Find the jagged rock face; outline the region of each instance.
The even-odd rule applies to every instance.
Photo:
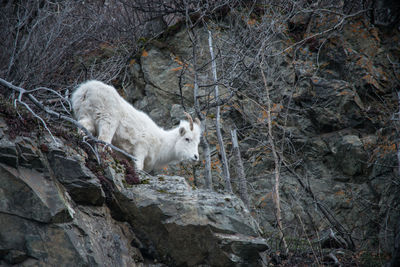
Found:
[[[397,166],[394,135],[389,132],[396,132],[397,122],[391,119],[398,108],[393,89],[398,87],[399,31],[375,25],[391,25],[398,12],[398,4],[392,4],[387,1],[377,1],[375,13],[381,13],[374,25],[364,17],[355,17],[346,21],[341,29],[333,32],[326,38],[313,38],[296,48],[296,53],[281,53],[281,48],[272,49],[273,54],[278,52],[276,73],[267,78],[271,85],[271,99],[274,104],[285,106],[276,112],[274,119],[278,124],[277,136],[285,149],[282,153],[286,159],[291,159],[299,174],[308,181],[317,199],[332,211],[334,215],[352,234],[357,244],[376,243],[378,238],[385,251],[391,251],[398,217],[398,174],[393,166]],[[263,150],[269,149],[266,139],[267,133],[259,119],[264,115],[255,101],[262,104],[252,85],[261,82],[261,77],[254,75],[246,86],[239,88],[240,93],[255,99],[233,97],[229,107],[221,112],[225,140],[229,140],[228,131],[233,127],[243,127],[243,138],[240,145],[251,190],[250,194],[261,226],[266,231],[274,232],[275,219],[271,194],[273,186],[273,160]],[[168,114],[168,108],[181,103],[177,91],[178,70],[182,62],[192,64],[192,45],[184,28],[169,38],[165,47],[149,44],[132,71],[136,85],[141,83],[142,93],[145,97],[133,102],[139,107],[145,103],[157,103],[157,107],[148,106],[166,125],[171,119],[160,114]],[[315,225],[324,230],[329,228],[321,218],[321,214],[315,211],[313,201],[301,189],[295,177],[282,170],[281,177],[284,222],[289,228],[297,229],[299,215],[312,233]],[[286,33],[297,41],[335,26],[338,22],[336,15],[314,16],[307,11],[291,17]],[[200,27],[195,29],[199,38],[199,67],[209,60],[206,31]],[[214,130],[214,118],[209,116],[206,123],[209,130],[207,135],[212,151],[217,153]],[[183,89],[187,91],[186,82],[192,84],[190,76],[192,70],[188,68],[184,75]],[[210,76],[199,74],[199,84],[210,84]],[[379,23],[383,18],[382,12],[390,12],[389,24]],[[336,1],[338,9],[352,6],[350,2]],[[215,186],[223,183],[216,178],[221,174],[213,169]],[[215,34],[216,38],[227,39],[223,31]],[[254,148],[258,143],[265,143],[264,147]],[[184,101],[190,106],[190,98]],[[245,57],[244,62],[253,60]],[[365,203],[372,203],[366,209]],[[167,90],[169,97],[164,97]],[[382,238],[385,234],[391,237]]]
[[[175,176],[143,177],[145,184],[129,186],[123,182],[123,178],[110,167],[107,176],[116,187],[106,205],[106,197],[99,181],[84,165],[84,159],[66,146],[54,147],[47,141],[48,151],[42,153],[38,148],[40,142],[33,138],[19,137],[12,141],[6,133],[7,125],[0,119],[0,264],[44,265],[48,263],[55,266],[67,262],[74,266],[138,266],[147,258],[171,265],[245,265],[252,266],[260,264],[260,253],[268,247],[264,239],[260,238],[257,225],[239,200],[232,196],[191,189],[182,178]],[[297,231],[299,217],[303,220],[305,230],[315,234],[315,229],[322,229],[321,236],[331,227],[315,208],[316,201],[330,209],[332,216],[350,232],[357,243],[390,252],[394,243],[394,235],[399,218],[399,203],[396,147],[398,126],[392,116],[397,110],[397,99],[391,92],[398,87],[399,38],[398,31],[377,27],[361,17],[353,17],[325,39],[305,41],[291,56],[284,53],[277,59],[277,76],[267,77],[272,84],[271,97],[274,104],[288,104],[274,111],[274,119],[284,133],[281,140],[287,149],[282,155],[292,162],[297,173],[308,183],[316,198],[312,199],[302,189],[294,176],[283,169],[281,175],[282,211],[283,220],[288,236]],[[152,43],[145,48],[138,61],[131,65],[132,86],[126,88],[128,98],[139,108],[149,113],[160,125],[168,127],[177,122],[182,111],[179,84],[182,88],[186,109],[192,105],[193,66],[185,66],[193,57],[191,43],[184,28],[169,38],[163,46]],[[234,97],[227,107],[221,110],[223,131],[228,134],[231,127],[243,127],[246,131],[240,146],[244,158],[252,202],[262,229],[272,233],[276,231],[272,194],[273,182],[273,160],[263,151],[268,150],[263,115],[253,99]],[[285,33],[296,41],[334,26],[336,14],[313,17],[310,11],[292,17]],[[392,25],[397,15],[398,5],[383,1],[376,1],[377,24]],[[209,61],[206,31],[200,27],[195,29],[200,38],[198,65],[202,66]],[[256,96],[251,85],[262,82],[256,73],[240,93]],[[332,239],[328,233],[325,240],[316,240],[327,247],[343,247],[342,243]],[[215,141],[213,116],[207,115],[208,139]],[[199,75],[199,83],[210,84],[210,75]],[[220,184],[218,169],[213,169],[215,188]],[[211,143],[211,151],[217,152],[215,143]],[[201,172],[197,170],[197,177],[201,182]],[[129,223],[116,222],[113,217]],[[256,148],[258,143],[265,143],[261,148]],[[252,62],[248,56],[242,60]],[[199,95],[208,95],[204,90]]]
[[[82,162],[76,159],[69,157],[61,150],[53,150],[47,155],[49,162],[49,164],[59,182],[63,184],[74,201],[81,204],[103,205],[104,201],[104,193],[98,180]]]
[[[137,232],[138,235],[148,248],[154,249],[154,253],[170,266],[194,266],[202,264],[207,264],[213,266],[232,266],[236,265],[255,266],[261,265],[259,253],[269,249],[266,241],[259,237],[260,233],[256,222],[239,198],[233,195],[226,195],[204,190],[193,190],[182,177],[172,176],[143,177],[146,184],[135,186],[126,186],[120,181],[121,177],[117,175],[112,177],[118,185],[118,191],[114,193],[115,199],[124,216]]]
[[[172,266],[193,266],[201,264],[215,266],[261,266],[262,252],[268,249],[267,241],[261,237],[258,225],[245,207],[241,200],[234,196],[192,189],[182,177],[157,176],[142,176],[143,183],[138,185],[128,185],[120,168],[113,169],[119,164],[110,159],[107,173],[109,189],[114,188],[113,192],[108,192],[108,207],[105,203],[105,195],[98,179],[85,165],[85,154],[78,148],[73,149],[63,143],[63,139],[57,139],[57,145],[49,138],[36,139],[33,133],[31,137],[18,138],[10,141],[6,134],[0,143],[0,265],[39,266],[143,266],[145,261],[153,260]],[[23,144],[29,144],[29,149],[20,149]],[[30,155],[32,160],[27,160],[26,154]]]
[[[85,177],[96,178],[89,170],[85,169],[82,162],[76,161],[72,164],[52,165],[60,169],[47,168],[48,162],[45,156],[40,153],[38,148],[35,144],[35,138],[26,137],[22,138],[17,137],[15,141],[1,141],[0,150],[14,153],[3,153],[0,158],[0,174],[0,265],[5,266],[16,264],[20,266],[133,266],[142,259],[141,253],[129,243],[136,238],[128,225],[113,220],[107,207],[103,206],[78,206],[73,198],[79,203],[95,205],[100,205],[105,202],[100,200],[105,197],[101,187],[97,186],[98,193],[93,194],[93,184],[99,185],[98,181],[91,183],[85,182]],[[66,156],[61,156],[61,150],[57,150],[60,161],[70,163],[71,159]],[[21,139],[25,143],[30,143],[29,150],[14,149],[21,146]],[[32,161],[28,161],[24,153],[30,153]],[[86,175],[77,177],[77,173],[82,174],[84,169]],[[14,160],[10,161],[10,155],[14,155]],[[60,172],[67,167],[68,171]],[[69,178],[73,182],[66,182]],[[74,180],[79,178],[82,182]]]
[[[2,213],[10,214],[30,220],[43,223],[58,222],[65,222],[73,220],[70,207],[65,202],[65,200],[56,185],[51,179],[36,171],[22,167],[16,169],[6,165],[0,164],[1,178],[1,205],[0,209]]]

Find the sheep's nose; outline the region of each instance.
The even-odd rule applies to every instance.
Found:
[[[198,160],[198,155],[196,153],[194,156],[194,160],[198,161],[196,160]]]

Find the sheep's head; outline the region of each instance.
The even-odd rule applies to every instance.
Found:
[[[200,142],[200,138],[201,132],[200,122],[197,118],[193,121],[192,117],[188,113],[184,112],[188,120],[181,120],[179,127],[179,136],[176,145],[176,151],[181,160],[185,160],[189,159],[193,161],[199,160],[198,146]]]

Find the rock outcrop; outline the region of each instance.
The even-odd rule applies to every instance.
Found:
[[[255,266],[261,264],[259,253],[269,249],[266,241],[261,237],[258,225],[245,207],[242,201],[237,196],[226,194],[226,195],[204,190],[195,190],[190,187],[184,178],[176,176],[143,176],[142,184],[137,186],[128,186],[122,182],[123,178],[116,175],[113,179],[118,181],[118,189],[114,194],[116,203],[127,220],[133,227],[145,246],[153,249],[147,253],[155,253],[155,258],[160,258],[170,266],[196,266],[202,264],[207,264],[211,266],[227,266],[238,265]]]
[[[392,267],[399,263],[400,225],[399,135],[400,131],[398,92],[400,81],[400,57],[399,4],[395,1],[333,1],[302,1],[284,10],[275,5],[253,5],[252,10],[226,9],[215,22],[210,17],[191,28],[194,39],[190,38],[183,20],[156,38],[141,39],[140,54],[126,60],[123,76],[112,81],[136,107],[148,113],[158,124],[167,128],[178,122],[183,111],[193,112],[194,73],[199,85],[198,98],[203,109],[212,159],[212,176],[215,190],[223,191],[224,185],[217,139],[215,134],[214,91],[208,43],[208,30],[212,31],[213,43],[218,52],[217,69],[221,97],[227,100],[221,108],[220,125],[227,152],[230,151],[230,129],[237,129],[249,190],[251,215],[236,196],[202,191],[203,166],[172,165],[163,173],[175,175],[141,176],[141,184],[132,185],[136,178],[119,160],[107,158],[105,166],[96,163],[75,143],[59,134],[57,146],[45,133],[36,133],[37,123],[28,130],[20,131],[20,126],[26,123],[24,119],[0,117],[0,265],[42,265],[101,266],[169,265],[260,266],[268,245],[260,235],[278,240],[273,196],[275,164],[269,139],[267,106],[271,105],[272,131],[280,159],[280,182],[282,221],[289,245],[306,244],[304,250],[311,251],[310,237],[321,249],[360,249],[356,256],[383,252],[378,256],[381,266],[386,255],[393,255]],[[238,182],[234,167],[234,158],[229,157],[233,188],[236,193]],[[154,33],[162,31],[165,25],[160,21],[146,26]],[[89,53],[94,62],[105,60]],[[260,63],[261,51],[265,48],[265,59]],[[259,70],[268,74],[264,83]],[[118,53],[118,41],[110,47]],[[195,52],[193,40],[198,42]],[[0,102],[1,111],[7,110]],[[270,256],[278,263],[279,257]],[[58,126],[50,129],[56,133]]]
[[[102,187],[100,180],[85,165],[85,153],[77,147],[73,149],[63,143],[61,138],[57,138],[58,145],[53,144],[50,138],[38,141],[33,133],[31,137],[17,138],[11,141],[5,136],[0,144],[0,265],[7,266],[17,264],[21,266],[152,266],[189,266],[205,265],[214,266],[262,266],[263,251],[269,249],[266,240],[260,237],[260,231],[258,225],[240,199],[233,195],[227,195],[201,190],[195,190],[180,176],[143,176],[141,184],[131,185],[126,182],[123,167],[109,158],[106,174],[108,187]],[[29,144],[29,149],[19,149],[23,144]],[[32,160],[27,160],[28,154]]]
[[[375,16],[373,21],[365,14],[347,18],[336,16],[341,12],[356,12],[362,9],[356,2],[331,1],[339,13],[316,15],[309,12],[299,12],[292,16],[276,41],[276,47],[269,47],[271,54],[276,54],[271,65],[268,80],[272,103],[277,108],[273,110],[273,122],[277,124],[275,134],[283,148],[282,155],[308,184],[316,199],[301,189],[296,176],[282,168],[281,178],[283,207],[282,212],[288,235],[297,238],[297,230],[298,218],[302,218],[306,228],[313,233],[316,225],[321,235],[333,226],[321,219],[321,212],[313,208],[316,200],[330,210],[333,217],[348,230],[358,246],[370,243],[372,248],[378,244],[386,253],[391,253],[399,218],[398,178],[396,152],[399,127],[397,119],[398,101],[394,90],[399,84],[399,31],[394,25],[398,25],[398,5],[378,0],[371,11]],[[246,173],[251,189],[251,199],[262,229],[267,232],[276,232],[272,195],[274,163],[269,153],[264,109],[266,105],[263,96],[264,88],[255,87],[263,82],[259,74],[253,73],[245,78],[240,77],[242,84],[237,86],[238,93],[221,112],[221,124],[225,140],[229,140],[230,129],[237,127],[243,129],[240,146],[245,162]],[[170,121],[168,108],[182,102],[191,107],[191,89],[186,87],[193,85],[192,44],[185,28],[183,28],[170,37],[163,47],[150,43],[132,68],[132,75],[135,85],[140,87],[144,97],[133,101],[138,107],[144,107],[148,103],[163,103],[157,106],[148,106],[158,120]],[[243,41],[230,35],[229,31],[219,31],[216,27],[214,43],[224,54],[224,45],[246,52],[244,47],[237,48],[234,43]],[[194,29],[199,41],[198,48],[198,66],[204,67],[209,59],[206,31],[199,27]],[[214,163],[218,166],[219,159],[212,110],[208,110],[207,129]],[[211,70],[198,70],[199,85],[210,84]],[[223,182],[218,167],[212,170],[215,188],[223,188]],[[233,60],[229,54],[220,57],[216,65],[228,67]],[[180,99],[178,93],[178,77],[182,78],[182,90],[189,91],[188,98]],[[300,42],[291,50],[283,51],[279,44]],[[251,53],[243,57],[243,64],[250,66],[254,59]],[[186,64],[190,65],[181,76],[179,70]],[[251,29],[253,21],[257,27],[258,22],[249,20],[247,26]],[[346,21],[338,28],[334,29],[342,18]],[[230,77],[224,68],[220,74]],[[201,95],[209,95],[211,91],[201,91]],[[319,34],[325,30],[329,32],[327,36]],[[227,18],[219,23],[230,23]],[[251,40],[251,36],[245,36],[245,40]]]

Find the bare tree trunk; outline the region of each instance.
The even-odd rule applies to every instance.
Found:
[[[203,153],[205,158],[205,166],[204,171],[205,171],[204,175],[205,179],[205,188],[209,190],[213,190],[211,168],[211,154],[209,144],[207,138],[206,117],[201,113],[198,96],[199,87],[198,82],[198,75],[196,67],[197,67],[197,55],[196,57],[198,42],[197,37],[193,30],[193,24],[189,15],[187,4],[186,6],[186,26],[188,34],[192,44],[192,51],[193,55],[192,62],[193,60],[194,78],[194,106],[196,114],[199,118],[201,122],[201,130],[202,134],[201,141],[201,145],[203,149]]]
[[[198,75],[196,69],[196,49],[197,41],[196,44],[193,44],[193,54],[194,76],[194,105],[197,115],[200,119],[201,123],[201,133],[202,131],[201,145],[203,149],[203,153],[205,158],[205,175],[204,173],[205,179],[205,189],[213,190],[212,180],[211,167],[211,154],[209,144],[207,138],[206,118],[201,114],[200,110],[198,98],[198,92],[199,88],[198,83]]]
[[[395,237],[394,244],[394,245],[392,253],[392,258],[389,267],[391,267],[400,266],[400,221],[398,222],[397,233]]]
[[[267,106],[267,118],[268,136],[268,140],[270,144],[272,153],[274,160],[274,167],[275,165],[274,174],[275,178],[274,193],[273,199],[275,204],[277,224],[278,225],[280,238],[282,240],[284,252],[286,254],[288,253],[288,249],[286,241],[283,232],[282,220],[281,216],[280,195],[279,191],[280,181],[280,161],[276,150],[272,132],[271,109],[271,102],[269,94],[269,89],[266,78],[264,72],[262,68],[262,62],[260,63],[260,69],[264,85],[266,90]]]
[[[223,138],[221,133],[220,120],[220,107],[218,104],[216,107],[216,132],[221,154],[223,174],[225,182],[225,190],[229,192],[232,192],[232,188],[230,178],[228,163],[224,146]],[[209,47],[211,58],[211,64],[213,76],[213,79],[215,86],[214,85],[215,99],[216,103],[218,103],[219,97],[219,92],[217,74],[215,57],[214,55],[212,41],[212,36],[211,31],[208,31],[209,37],[208,42],[209,40]]]
[[[201,139],[201,144],[202,146],[205,159],[205,170],[204,168],[205,174],[205,188],[209,190],[213,190],[212,178],[211,167],[211,154],[210,149],[207,138],[206,137],[207,130],[205,126],[205,120],[201,120],[202,128],[202,132],[204,133]]]
[[[235,164],[236,172],[238,177],[239,185],[239,193],[240,197],[248,209],[250,206],[249,196],[248,193],[246,179],[244,171],[243,163],[241,157],[240,151],[237,138],[236,129],[232,130],[231,131],[231,136],[232,140],[233,152],[235,159]]]
[[[397,227],[397,231],[395,231],[395,233],[397,232],[394,242],[394,247],[392,253],[392,259],[389,266],[392,267],[399,266],[400,264],[400,222],[399,220]],[[398,171],[398,175],[400,175],[400,145],[397,144],[397,153],[398,167],[397,165]],[[397,123],[399,123],[400,119],[400,92],[397,93],[398,98],[398,102],[399,110],[397,118]]]
[[[396,146],[397,148],[397,155],[398,167],[397,165],[398,170],[398,174],[400,177],[400,145],[397,144]],[[398,100],[399,112],[398,110],[397,123],[399,123],[400,121],[400,92],[397,93]]]

